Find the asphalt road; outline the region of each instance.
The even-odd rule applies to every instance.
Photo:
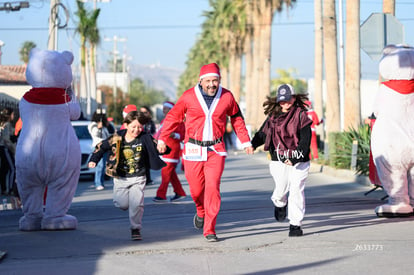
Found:
[[[206,243],[201,231],[195,229],[192,224],[195,208],[190,196],[178,203],[155,204],[152,199],[155,195],[158,184],[146,187],[145,209],[141,241],[130,241],[128,213],[114,207],[112,203],[111,181],[107,181],[105,191],[95,191],[92,182],[87,179],[81,180],[69,213],[77,217],[79,221],[77,231],[50,231],[22,232],[18,230],[18,220],[22,214],[20,210],[0,211],[0,250],[7,250],[7,255],[0,263],[0,274],[288,274],[408,274],[412,268],[412,253],[414,245],[414,218],[396,219],[376,218],[374,208],[383,203],[384,192],[379,189],[365,197],[364,193],[370,190],[370,186],[359,184],[345,177],[335,177],[326,172],[321,173],[319,167],[313,164],[306,188],[306,213],[303,226],[304,236],[292,238],[288,236],[289,221],[277,222],[273,216],[273,206],[270,199],[274,184],[268,170],[266,157],[262,152],[251,156],[240,153],[228,157],[222,180],[222,203],[216,229],[220,241],[216,243]],[[183,174],[180,170],[179,176],[188,194],[189,188]],[[154,171],[153,176],[154,182],[159,183],[159,172]],[[169,186],[168,195],[174,194]]]

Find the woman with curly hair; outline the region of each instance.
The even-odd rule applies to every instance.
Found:
[[[283,221],[287,216],[290,222],[289,236],[302,236],[303,232],[301,228],[302,221],[305,213],[305,200],[304,193],[305,181],[307,180],[310,163],[309,155],[311,136],[311,128],[312,120],[310,120],[306,113],[307,108],[305,103],[308,95],[296,94],[294,88],[288,84],[284,84],[278,87],[277,97],[267,97],[267,100],[263,103],[264,113],[268,117],[253,138],[252,143],[254,149],[264,144],[264,150],[269,152],[271,157],[271,161],[269,165],[270,171],[275,183],[275,187],[271,199],[274,205],[274,216],[277,221]]]

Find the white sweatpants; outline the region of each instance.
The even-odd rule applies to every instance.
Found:
[[[115,206],[123,210],[129,210],[129,218],[131,226],[131,229],[142,229],[142,219],[144,211],[144,192],[146,180],[145,176],[140,177],[120,178],[114,178],[113,201]]]
[[[300,162],[292,166],[287,165],[279,161],[271,161],[269,165],[270,171],[275,183],[275,187],[271,199],[273,203],[276,207],[283,207],[288,203],[288,218],[291,225],[301,226],[305,211],[305,198],[304,191],[306,179],[307,179],[310,165],[310,161],[306,162]]]

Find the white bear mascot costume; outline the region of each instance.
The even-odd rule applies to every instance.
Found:
[[[381,183],[389,198],[388,203],[377,207],[375,211],[378,217],[405,217],[413,215],[414,195],[414,48],[400,45],[390,45],[384,49],[382,58],[379,65],[379,72],[381,76],[385,81],[381,83],[374,107],[374,113],[376,118],[371,137],[371,142],[373,157]]]
[[[16,149],[16,169],[17,183],[23,206],[24,215],[19,222],[19,228],[23,231],[46,230],[65,230],[76,229],[77,219],[73,216],[66,214],[70,206],[77,187],[80,171],[81,154],[79,142],[70,121],[80,118],[80,107],[71,91],[72,74],[71,65],[74,58],[71,52],[65,51],[61,53],[54,51],[45,51],[34,48],[30,53],[29,60],[26,71],[26,80],[33,88],[24,95],[20,102],[20,113],[23,125]],[[43,208],[43,196],[47,187],[47,197],[44,211]]]

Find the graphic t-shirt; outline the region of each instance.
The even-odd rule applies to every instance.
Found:
[[[123,136],[121,147],[120,156],[120,160],[118,168],[118,173],[120,177],[127,177],[144,176],[146,173],[145,162],[148,159],[146,150],[145,149],[140,138],[139,137],[128,143]]]

